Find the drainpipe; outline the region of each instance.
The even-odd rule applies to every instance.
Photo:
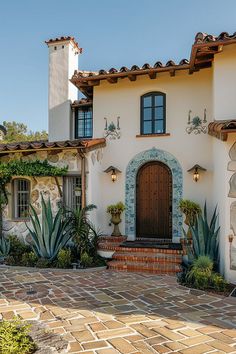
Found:
[[[82,190],[81,201],[81,205],[83,209],[86,205],[86,158],[84,153],[80,151],[79,153],[81,160],[81,186]]]

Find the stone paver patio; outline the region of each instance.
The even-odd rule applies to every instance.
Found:
[[[9,269],[0,268],[0,313],[3,318],[10,318],[16,314],[27,320],[36,320],[43,323],[54,332],[61,335],[68,343],[68,348],[64,353],[110,354],[117,353],[134,353],[138,354],[165,353],[181,353],[185,354],[212,353],[236,353],[236,299],[206,294],[200,291],[187,289],[177,284],[175,277],[128,273],[121,273],[104,270],[96,271],[65,271]]]

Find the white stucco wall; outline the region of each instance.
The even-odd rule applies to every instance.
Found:
[[[213,110],[214,114],[214,118],[217,120],[226,119],[235,119],[236,117],[236,78],[236,43],[235,45],[225,46],[222,52],[216,55],[215,56],[213,66],[213,98],[214,106]]]
[[[112,229],[109,225],[109,217],[106,213],[107,205],[121,201],[125,202],[125,171],[130,160],[138,153],[155,147],[167,151],[174,155],[181,165],[183,170],[184,197],[194,200],[202,205],[206,199],[210,208],[212,207],[212,175],[213,171],[212,152],[212,142],[210,137],[206,134],[195,135],[186,133],[188,111],[192,109],[192,117],[197,115],[203,118],[203,112],[206,107],[208,121],[212,119],[212,74],[210,68],[191,75],[186,72],[177,73],[175,77],[171,77],[167,74],[161,74],[154,80],[144,77],[140,77],[134,82],[124,79],[115,85],[104,82],[95,87],[93,111],[94,121],[94,138],[103,136],[105,122],[104,117],[108,118],[108,124],[112,121],[116,124],[116,118],[120,115],[121,138],[117,140],[107,140],[107,146],[104,150],[101,162],[92,165],[89,188],[96,184],[89,202],[95,203],[98,207],[100,226],[104,233],[110,234]],[[161,91],[166,93],[167,121],[167,131],[171,136],[137,138],[136,134],[140,134],[140,96],[151,91]],[[201,175],[201,179],[197,184],[187,170],[197,163],[206,168],[207,172]],[[115,183],[111,182],[111,177],[103,172],[109,165],[114,165],[122,171]],[[124,214],[121,229],[124,234]]]
[[[49,140],[51,141],[66,140],[71,138],[71,109],[70,105],[78,96],[78,89],[69,81],[73,74],[78,68],[78,53],[70,41],[62,41],[57,44],[57,43],[48,44],[49,48],[49,117],[48,121],[49,127]]]
[[[220,267],[221,271],[228,280],[236,283],[236,270],[230,270],[230,245],[228,236],[233,233],[230,227],[230,209],[231,203],[236,199],[228,197],[229,189],[229,181],[231,176],[233,172],[227,170],[227,165],[230,160],[229,156],[229,152],[230,148],[236,140],[236,134],[232,135],[229,135],[227,142],[224,142],[214,138],[212,138],[213,148],[214,173],[213,184],[213,200],[215,205],[217,205],[219,214],[220,238]]]

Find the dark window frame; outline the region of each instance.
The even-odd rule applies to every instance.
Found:
[[[74,174],[72,175],[67,175],[63,176],[63,203],[65,207],[70,209],[73,210],[77,210],[75,209],[81,210],[82,208],[82,178],[81,174]],[[75,196],[75,190],[74,192],[75,187],[79,187],[80,191],[80,195],[79,196]]]
[[[93,137],[93,112],[92,105],[84,105],[77,107],[75,111],[75,134],[74,132],[75,139],[79,139],[81,138],[88,139]],[[86,136],[86,124],[85,124],[89,119],[91,122],[91,134],[87,134]],[[83,130],[83,134],[79,134],[79,121],[83,121],[84,123]],[[91,112],[91,118],[87,119],[85,115],[86,112]],[[83,118],[79,118],[79,112],[83,112]]]
[[[154,92],[149,92],[141,96],[140,105],[141,114],[140,115],[140,131],[141,135],[158,135],[165,134],[166,132],[166,94],[162,92],[158,91],[152,91]],[[144,130],[144,99],[147,97],[151,97],[151,120],[145,120],[147,121],[151,121],[152,123],[152,132],[150,133],[145,133]],[[155,108],[157,108],[158,107],[163,107],[163,119],[155,119]],[[159,121],[163,121],[163,131],[159,133],[155,132],[155,121]],[[155,106],[155,97],[160,95],[163,99],[163,106]]]
[[[22,220],[29,219],[29,208],[31,200],[31,181],[25,178],[14,178],[12,182],[12,192],[13,190],[12,197],[12,218],[16,220]],[[19,188],[21,182],[25,182],[25,184],[28,188],[24,190]],[[23,195],[26,195],[26,203],[23,196]],[[21,213],[26,213],[25,215],[21,215]],[[25,208],[25,210],[19,210],[23,208]]]

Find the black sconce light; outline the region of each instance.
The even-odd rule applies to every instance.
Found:
[[[193,179],[195,182],[199,182],[198,181],[200,178],[200,171],[204,172],[205,170],[206,172],[206,169],[197,164],[196,164],[186,172],[193,172]]]
[[[111,171],[111,178],[112,182],[115,182],[117,179],[117,173],[121,173],[121,171],[117,168],[113,166],[108,167],[106,170],[103,171],[106,173],[110,173]]]

